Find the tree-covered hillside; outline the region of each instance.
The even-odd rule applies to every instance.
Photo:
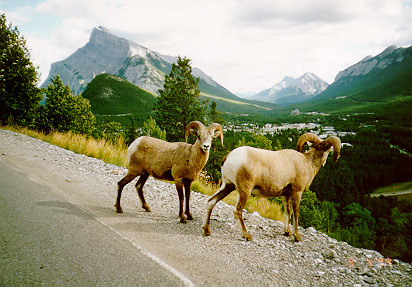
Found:
[[[152,115],[153,106],[156,100],[156,96],[119,77],[106,74],[101,74],[96,77],[87,87],[82,96],[89,100],[94,114],[99,122],[106,121],[116,121],[126,125],[130,125],[130,117],[133,116],[138,123],[141,123],[148,118],[151,113]]]

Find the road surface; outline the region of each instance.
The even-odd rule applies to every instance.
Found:
[[[179,286],[190,285],[190,281],[165,268],[142,252],[128,240],[120,236],[109,227],[97,219],[91,214],[68,201],[57,193],[50,187],[38,181],[16,167],[11,165],[0,159],[0,231],[0,240],[1,244],[0,253],[0,286],[14,286],[21,285],[30,286],[44,284],[48,286],[88,286],[92,285],[107,286]]]

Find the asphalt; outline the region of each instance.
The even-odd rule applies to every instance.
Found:
[[[0,286],[37,286],[41,285],[50,286],[180,286],[189,285],[179,278],[172,272],[145,254],[145,251],[138,248],[97,219],[91,214],[65,199],[51,187],[38,181],[18,168],[0,158]]]

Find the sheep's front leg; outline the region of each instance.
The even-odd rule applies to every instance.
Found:
[[[191,213],[190,212],[190,207],[189,207],[191,191],[191,181],[187,180],[184,181],[185,196],[186,204],[185,209],[185,213],[187,217],[187,220],[193,220],[193,217]]]
[[[238,200],[236,204],[234,214],[235,218],[240,226],[240,227],[242,231],[242,238],[244,238],[248,241],[250,241],[253,239],[252,235],[248,232],[244,223],[243,216],[242,217],[243,209],[250,195],[250,192],[246,192],[239,188],[238,187],[239,196]]]
[[[137,175],[136,173],[132,172],[129,170],[125,177],[121,179],[118,183],[118,192],[116,202],[114,206],[116,207],[116,212],[118,213],[122,213],[123,211],[120,204],[122,191],[125,185],[126,185],[134,179]]]
[[[179,200],[179,212],[178,217],[180,218],[180,222],[183,223],[187,223],[187,220],[184,214],[183,213],[183,205],[184,201],[183,188],[183,184],[181,180],[175,180],[175,183],[178,194]]]
[[[285,220],[285,224],[284,235],[289,236],[293,235],[292,234],[289,224],[290,224],[291,211],[290,206],[290,197],[288,196],[282,196],[283,206],[284,204]]]
[[[303,192],[293,192],[292,197],[293,212],[294,216],[294,221],[293,225],[294,227],[294,231],[295,241],[301,241],[301,236],[298,231],[298,227],[299,209],[301,197]]]

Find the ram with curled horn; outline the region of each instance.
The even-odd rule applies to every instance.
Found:
[[[289,225],[291,213],[290,200],[292,198],[294,236],[296,241],[301,241],[301,236],[298,231],[299,208],[302,192],[308,190],[315,176],[326,161],[333,146],[334,152],[334,161],[339,160],[341,144],[339,137],[331,137],[322,141],[317,135],[310,133],[305,133],[298,139],[297,150],[287,149],[275,151],[264,150],[246,146],[236,148],[228,154],[222,167],[222,184],[220,188],[208,201],[203,223],[204,235],[210,235],[210,218],[214,205],[236,189],[239,193],[239,197],[235,207],[234,215],[241,229],[242,237],[249,241],[253,237],[248,233],[244,223],[242,214],[244,206],[251,195],[265,197],[274,197],[281,196],[285,207],[285,235],[292,235]],[[309,142],[313,144],[307,152],[303,153],[303,145]]]
[[[193,181],[197,179],[208,159],[211,145],[213,139],[220,136],[221,143],[223,146],[223,131],[221,125],[217,123],[213,123],[206,128],[200,121],[192,121],[187,127],[185,131],[185,142],[168,142],[155,138],[144,136],[137,138],[129,147],[127,153],[127,157],[129,164],[128,172],[125,177],[118,182],[118,192],[115,206],[118,213],[123,212],[120,203],[122,191],[125,185],[138,176],[140,176],[136,184],[137,191],[142,204],[142,208],[149,212],[150,208],[146,202],[143,193],[143,186],[149,176],[163,180],[174,181],[178,193],[179,201],[179,214],[180,222],[184,223],[188,220],[193,219],[189,206],[191,185]],[[197,138],[194,144],[186,143],[190,134],[194,134]],[[184,197],[186,200],[185,212],[183,214],[183,209]]]

